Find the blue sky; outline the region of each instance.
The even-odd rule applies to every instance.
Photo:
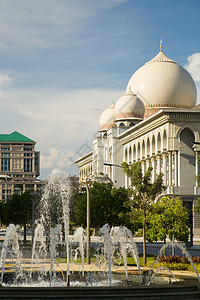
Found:
[[[72,166],[72,160],[77,157],[80,149],[90,141],[99,128],[99,119],[101,112],[111,104],[113,99],[117,101],[124,92],[129,79],[135,71],[159,52],[159,45],[161,36],[163,40],[164,53],[190,71],[200,91],[200,0],[194,0],[187,1],[181,0],[66,0],[0,0],[0,71],[1,133],[9,133],[16,130],[37,141],[37,149],[41,151],[41,177],[44,178],[55,166],[73,174],[78,170]]]

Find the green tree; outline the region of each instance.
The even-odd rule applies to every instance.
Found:
[[[2,204],[2,223],[6,225],[10,223],[12,223],[16,225],[20,225],[24,227],[24,243],[26,243],[26,226],[32,222],[32,200],[33,202],[32,196],[30,191],[25,191],[24,193],[20,194],[13,194],[9,200],[7,202]],[[36,198],[35,201],[35,210],[37,210],[38,198]]]
[[[130,178],[131,185],[129,189],[129,193],[130,197],[126,204],[131,210],[133,214],[136,212],[142,217],[143,242],[143,264],[146,265],[146,219],[149,213],[151,206],[156,198],[165,188],[163,185],[162,174],[158,175],[156,180],[151,184],[151,179],[152,167],[149,167],[147,171],[143,174],[141,165],[141,161],[134,163],[130,166],[125,162],[121,165],[124,169],[125,174]]]
[[[194,207],[194,212],[196,213],[200,213],[200,198],[197,198],[196,203]]]
[[[110,226],[118,226],[122,225],[130,227],[131,225],[129,221],[124,217],[129,209],[124,207],[124,202],[128,200],[128,191],[124,188],[118,188],[120,189],[113,188],[111,183],[99,183],[95,182],[90,190],[90,198],[91,220],[91,227],[98,228],[102,227],[104,224],[109,223]],[[87,202],[87,197],[86,192],[77,195],[75,208],[76,222],[79,225],[86,227]]]
[[[160,240],[166,242],[167,235],[171,241],[175,240],[184,242],[188,241],[189,233],[189,212],[187,208],[183,206],[183,204],[178,198],[172,199],[168,197],[164,197],[156,203],[152,205],[151,210],[148,215],[147,220],[148,227],[147,234],[147,239],[150,241],[156,241]]]

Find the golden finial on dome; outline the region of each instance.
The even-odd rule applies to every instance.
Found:
[[[163,46],[162,39],[161,37],[160,44],[160,52],[163,52]]]
[[[129,84],[129,92],[133,92],[131,90],[131,86]]]
[[[114,98],[112,104],[114,105]]]

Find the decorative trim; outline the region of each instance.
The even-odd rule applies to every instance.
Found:
[[[173,104],[145,104],[145,109],[150,109],[152,107],[156,107],[154,108],[159,107],[165,108],[164,107],[168,108],[169,107],[184,108],[189,109],[193,107],[185,105]]]
[[[128,113],[117,113],[116,115],[116,119],[120,118],[120,119],[124,118],[122,119],[129,118],[134,118],[143,119],[143,114]]]

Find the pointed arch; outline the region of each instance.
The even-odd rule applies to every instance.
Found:
[[[136,147],[134,143],[133,148],[133,162],[137,161],[136,160]]]
[[[180,182],[181,192],[183,193],[187,193],[192,194],[196,183],[195,180],[195,161],[196,163],[194,148],[193,150],[192,142],[194,141],[195,137],[194,133],[188,128],[184,128],[180,133]],[[187,170],[186,172],[184,171]]]
[[[153,135],[152,138],[152,155],[155,155],[155,135]]]
[[[143,138],[142,145],[142,158],[145,158],[145,142]]]
[[[132,148],[133,147],[129,146],[129,164],[133,163],[132,162]]]
[[[163,151],[166,151],[167,149],[167,134],[166,130],[164,130],[163,135]]]
[[[149,158],[150,154],[150,140],[148,136],[147,141],[147,155]]]
[[[141,155],[140,150],[141,152],[140,143],[141,142],[138,142],[137,149],[137,159],[140,160]]]
[[[160,132],[158,132],[157,139],[157,151],[158,153],[161,152],[161,136]]]

